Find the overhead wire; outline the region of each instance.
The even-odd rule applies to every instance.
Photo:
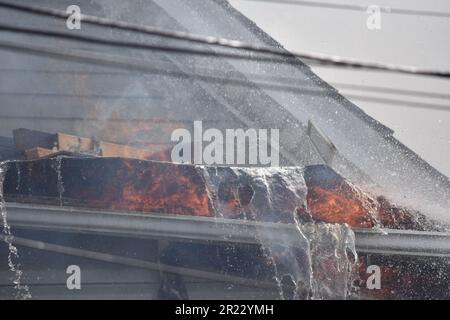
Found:
[[[357,59],[319,53],[287,51],[281,48],[256,45],[247,43],[242,41],[218,37],[199,35],[181,31],[175,31],[144,25],[94,16],[90,15],[80,14],[80,21],[91,24],[110,27],[122,30],[131,31],[161,37],[214,46],[274,55],[279,57],[290,58],[294,57],[311,60],[320,63],[343,67],[376,70],[437,77],[450,78],[450,71],[441,69],[424,68],[413,66],[376,62],[365,61]],[[71,14],[61,10],[20,3],[15,3],[0,1],[0,7],[30,13],[54,17],[67,19]]]
[[[185,72],[174,70],[160,69],[154,66],[151,60],[139,59],[128,57],[124,57],[104,53],[90,52],[79,50],[55,48],[39,45],[33,45],[8,41],[0,41],[0,48],[32,54],[60,59],[99,64],[107,66],[146,73],[157,74],[163,76],[175,77],[181,79],[192,79],[198,81],[243,87],[254,89],[263,88],[269,90],[274,90],[290,92],[306,95],[326,96],[331,99],[337,98],[334,94],[338,92],[337,90],[325,90],[321,88],[299,86],[289,82],[289,84],[276,82],[258,81],[228,77],[222,77],[200,74],[189,74]],[[446,106],[437,104],[413,102],[409,101],[353,95],[346,95],[346,97],[363,101],[394,104],[425,108],[450,111],[450,106]]]
[[[377,93],[400,96],[412,96],[421,98],[425,98],[445,100],[450,100],[450,95],[442,92],[432,91],[416,90],[390,87],[364,84],[360,84],[344,82],[328,82],[340,91],[355,91],[369,93]],[[36,74],[64,75],[107,76],[135,76],[136,72],[118,71],[79,70],[62,69],[54,70],[30,68],[18,68],[0,67],[0,72],[6,73],[25,74],[38,73]],[[307,82],[296,79],[292,77],[281,77],[265,74],[245,73],[246,76],[249,81],[270,81],[278,83],[290,84],[295,83],[305,85],[304,87],[296,86],[298,89],[308,88]],[[201,72],[209,72],[212,70],[208,68],[196,68]]]
[[[353,11],[366,12],[370,6],[366,5],[351,4],[339,3],[334,3],[318,1],[290,0],[232,0],[235,1],[241,1],[265,3],[278,4],[282,4],[300,6],[333,9]],[[440,11],[425,10],[404,8],[398,8],[387,6],[377,6],[381,12],[391,14],[407,15],[412,16],[427,17],[450,18],[450,12]]]

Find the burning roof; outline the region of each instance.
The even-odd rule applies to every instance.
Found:
[[[284,240],[279,243],[273,241],[275,235],[262,229],[257,231],[260,245],[271,254],[258,262],[270,270],[275,265],[280,275],[285,274],[286,281],[295,283],[291,298],[337,298],[355,294],[354,290],[359,287],[366,296],[379,298],[404,297],[413,293],[420,296],[416,289],[428,275],[415,276],[411,268],[420,268],[421,264],[414,260],[410,262],[401,257],[383,258],[383,275],[388,281],[383,284],[390,289],[373,293],[365,289],[367,262],[363,255],[358,258],[349,226],[356,228],[383,228],[396,229],[439,230],[439,226],[416,211],[393,206],[385,198],[373,196],[350,183],[327,166],[271,168],[246,168],[210,167],[122,158],[83,158],[57,157],[30,161],[19,161],[6,163],[7,169],[3,182],[4,199],[8,202],[15,202],[75,207],[103,210],[108,209],[122,212],[192,216],[295,225],[299,227],[296,239]],[[438,296],[445,297],[441,287],[444,280],[440,278],[429,278],[426,285],[432,290],[437,289]],[[179,248],[170,246],[169,263],[184,266],[178,252]],[[444,260],[434,265],[438,273],[449,267]],[[186,260],[200,268],[212,268],[211,264],[194,263],[192,257]],[[238,266],[245,261],[240,257],[234,257]],[[202,253],[208,255],[208,249],[204,247]],[[277,239],[283,239],[283,235],[277,235]],[[355,269],[356,260],[359,270]]]
[[[346,224],[358,228],[370,228],[381,227],[394,229],[433,230],[433,222],[414,210],[394,206],[384,197],[371,195],[347,181],[327,166],[311,166],[303,168],[290,167],[276,168],[247,168],[213,167],[119,158],[73,158],[58,158],[12,163],[7,173],[4,188],[5,197],[28,202],[58,204],[94,208],[200,216],[232,218],[261,221],[293,223],[297,219]]]
[[[297,64],[250,61],[234,61],[222,58],[179,55],[157,52],[141,52],[116,50],[115,54],[125,59],[144,58],[154,67],[153,71],[123,69],[119,66],[87,63],[65,59],[62,63],[53,57],[41,56],[1,50],[0,55],[8,69],[3,71],[3,89],[8,94],[3,98],[0,117],[7,119],[0,129],[0,136],[10,136],[12,130],[21,127],[48,132],[62,132],[130,146],[160,145],[167,144],[174,126],[189,128],[194,120],[203,120],[205,127],[226,128],[280,128],[281,153],[280,164],[284,166],[305,166],[323,164],[323,160],[308,138],[306,128],[307,120],[312,120],[336,146],[343,157],[355,166],[351,166],[337,162],[332,166],[348,179],[354,182],[356,167],[402,205],[412,205],[431,217],[445,219],[450,205],[450,183],[447,177],[443,176],[394,138],[392,131],[374,120],[340,95],[299,60]],[[148,1],[141,3],[101,0],[83,6],[84,13],[132,21],[161,28],[238,39],[254,44],[281,46],[225,1]],[[38,27],[63,26],[63,22],[48,18],[25,15],[26,19]],[[277,85],[287,82],[300,88],[292,91],[270,89],[259,83],[261,78]],[[139,35],[129,32],[112,32],[106,31],[113,38],[140,40]],[[3,21],[12,23],[23,18],[23,14],[5,11],[1,13]],[[150,44],[174,44],[165,40],[149,37],[145,40]],[[55,48],[66,45],[65,41],[48,39],[46,43]],[[95,35],[99,30],[85,25],[82,32]],[[87,45],[70,42],[70,48],[84,50]],[[29,44],[41,44],[39,37],[27,38]],[[4,34],[7,40],[17,40],[17,36]],[[36,5],[49,6],[48,2],[36,1]],[[60,8],[60,3],[52,2],[53,6]],[[88,46],[92,51],[98,47]]]

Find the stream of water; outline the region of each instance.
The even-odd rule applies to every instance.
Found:
[[[300,168],[205,168],[204,175],[208,175],[207,184],[214,196],[216,215],[220,217],[237,218],[266,222],[285,223],[295,224],[298,236],[294,239],[288,235],[280,241],[280,234],[274,235],[266,228],[257,229],[258,240],[265,254],[267,263],[272,269],[273,278],[278,285],[280,299],[346,299],[352,294],[353,288],[352,284],[356,277],[355,268],[357,257],[355,246],[355,237],[353,231],[346,225],[319,223],[300,221],[296,213],[299,207],[307,210],[306,194],[307,188],[304,179],[304,171]]]
[[[13,245],[14,239],[8,220],[6,206],[3,195],[3,183],[8,166],[8,163],[0,163],[0,208],[2,223],[2,239],[5,243],[8,248],[8,257],[7,255],[8,267],[13,275],[13,281],[15,292],[15,298],[23,300],[33,298],[27,285],[22,284],[23,271],[21,270],[21,266],[19,260],[19,253],[17,247]]]

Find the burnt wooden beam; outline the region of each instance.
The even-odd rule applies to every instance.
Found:
[[[155,160],[166,161],[170,160],[169,146],[165,144],[155,144],[151,143],[147,144],[145,148],[138,148],[131,146],[109,142],[99,141],[95,139],[77,136],[58,132],[54,134],[21,128],[13,131],[14,141],[17,150],[25,151],[26,159],[35,159],[50,156],[52,152],[67,152],[75,154],[85,154],[93,156],[132,158],[146,160]]]

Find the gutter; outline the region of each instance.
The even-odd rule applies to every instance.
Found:
[[[298,233],[297,226],[293,224],[271,223],[208,217],[186,216],[156,213],[147,214],[85,209],[77,208],[34,205],[13,203],[6,203],[6,207],[9,223],[12,227],[63,232],[112,235],[136,238],[184,240],[202,242],[207,241],[227,243],[261,244],[262,237],[266,234],[270,235],[270,241],[277,243],[282,243],[288,246],[296,246],[298,242]],[[357,253],[450,258],[450,233],[384,229],[354,229],[356,249]]]

